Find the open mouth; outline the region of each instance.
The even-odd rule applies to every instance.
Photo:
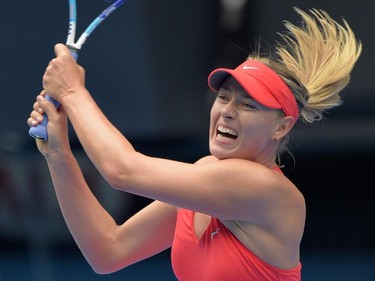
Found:
[[[221,126],[218,126],[217,131],[217,136],[225,139],[229,139],[233,140],[237,139],[238,135],[234,130]]]

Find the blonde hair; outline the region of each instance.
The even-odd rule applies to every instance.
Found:
[[[309,10],[310,15],[297,8],[293,8],[302,19],[302,23],[299,27],[287,21],[284,22],[287,32],[279,34],[282,40],[276,43],[276,57],[268,56],[262,57],[259,52],[253,54],[249,56],[266,64],[276,72],[286,83],[294,94],[300,109],[300,119],[309,123],[321,120],[324,111],[340,105],[342,100],[339,94],[348,84],[350,79],[350,74],[362,50],[362,46],[361,42],[357,41],[348,23],[343,19],[343,26],[333,20],[325,11],[315,9]]]
[[[262,56],[259,49],[249,56],[266,64],[278,74],[286,83],[296,98],[300,113],[299,119],[308,123],[321,120],[325,111],[342,104],[342,100],[339,94],[348,84],[350,80],[350,74],[362,50],[361,42],[357,41],[348,23],[343,19],[343,26],[333,20],[325,11],[314,9],[309,10],[310,14],[306,13],[298,8],[294,8],[302,20],[301,26],[294,25],[287,21],[283,22],[288,31],[282,33],[278,33],[282,40],[276,43],[274,55],[267,54]],[[280,162],[281,154],[286,151],[292,156],[287,146],[289,141],[289,134],[282,139],[276,152],[276,161]]]

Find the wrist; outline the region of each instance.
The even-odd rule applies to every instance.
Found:
[[[46,159],[47,160],[51,160],[55,157],[57,157],[59,158],[65,154],[67,155],[72,153],[69,145],[65,146],[57,147],[56,148],[50,149],[47,151],[41,151],[41,153]]]
[[[64,104],[68,104],[72,102],[71,101],[75,100],[87,92],[86,88],[84,86],[80,86],[71,89],[65,90],[64,93],[60,94],[60,100],[59,102],[64,105]]]

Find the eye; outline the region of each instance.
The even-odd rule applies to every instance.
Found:
[[[250,101],[243,101],[241,105],[244,109],[249,110],[256,110],[258,109],[256,105]]]
[[[217,96],[217,100],[221,102],[225,102],[225,103],[230,101],[230,97],[226,94],[222,93],[219,92]]]

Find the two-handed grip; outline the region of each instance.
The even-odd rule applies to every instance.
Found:
[[[29,128],[29,135],[34,138],[40,139],[44,141],[48,141],[48,134],[47,127],[48,121],[48,117],[44,112],[43,117],[43,122],[34,127]],[[47,94],[45,98],[50,102],[57,108],[60,106],[60,103],[52,98]],[[78,59],[78,50],[71,48],[68,47],[73,58],[76,60]]]

